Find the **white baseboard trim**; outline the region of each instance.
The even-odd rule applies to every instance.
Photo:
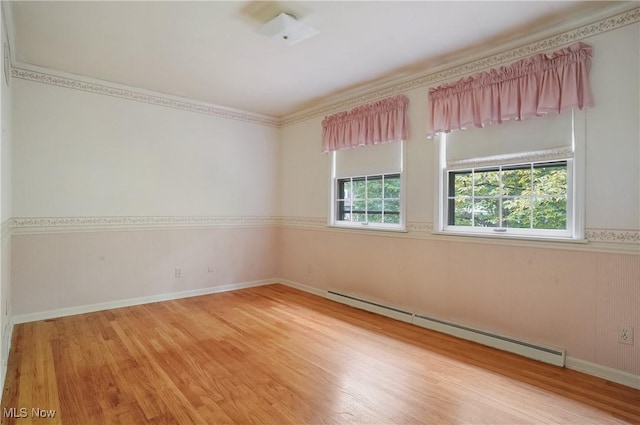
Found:
[[[579,359],[567,356],[565,362],[565,367],[577,371],[601,378],[609,381],[623,385],[640,390],[640,375],[633,374]]]
[[[204,295],[237,290],[276,283],[275,279],[258,280],[204,288],[142,297],[126,299],[94,304],[51,310],[41,312],[18,315],[13,316],[12,323],[17,324],[50,319],[74,315],[145,304],[159,302]]]
[[[333,299],[329,296],[328,291],[286,279],[274,278],[204,288],[128,299],[46,311],[13,316],[10,320],[4,333],[1,347],[3,358],[0,367],[0,378],[4,388],[7,370],[7,364],[10,351],[13,329],[14,325],[17,324],[113,309],[118,308],[165,301],[237,290],[277,283],[324,298]],[[636,389],[640,389],[640,376],[572,357],[565,356],[565,367],[571,369]],[[385,308],[374,309],[369,306],[365,310],[397,319],[405,322],[407,321],[404,315],[398,318],[391,316]],[[361,308],[363,307],[353,305],[353,307]],[[345,303],[345,299],[339,302]]]
[[[322,297],[326,297],[326,290],[324,290],[307,285],[285,279],[278,278],[273,280],[274,282],[283,284],[283,285],[309,293]]]

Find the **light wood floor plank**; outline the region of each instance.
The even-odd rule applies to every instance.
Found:
[[[576,372],[541,363],[355,309],[279,285],[256,288],[16,325],[1,408],[28,408],[28,418],[3,417],[1,424],[132,424],[336,424],[640,424],[640,391]],[[30,417],[32,407],[57,410],[54,420]]]

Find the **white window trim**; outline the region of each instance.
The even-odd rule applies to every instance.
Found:
[[[584,111],[574,111],[571,147],[548,149],[540,151],[501,155],[457,161],[446,162],[446,134],[442,133],[435,140],[434,146],[437,163],[435,179],[437,200],[434,204],[434,224],[432,233],[438,235],[445,235],[507,239],[515,239],[572,242],[584,243],[585,178],[586,123]],[[555,160],[567,160],[568,174],[568,194],[573,202],[568,202],[568,224],[566,232],[522,229],[506,229],[506,231],[496,231],[491,228],[483,228],[456,226],[448,226],[446,208],[448,195],[446,185],[449,171],[463,169],[519,163],[549,162]]]
[[[341,221],[336,219],[336,198],[338,179],[336,176],[336,167],[337,159],[336,150],[331,153],[330,169],[329,212],[328,216],[329,218],[327,226],[329,227],[360,230],[378,231],[401,232],[406,233],[406,208],[407,204],[406,197],[406,179],[404,167],[406,152],[404,141],[400,141],[401,146],[400,163],[400,172],[394,174],[400,174],[400,224],[370,223],[358,223]],[[370,175],[377,175],[374,170]],[[349,176],[352,177],[363,177],[361,176]]]

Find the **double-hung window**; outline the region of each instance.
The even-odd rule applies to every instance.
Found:
[[[429,135],[441,134],[438,145],[438,197],[434,226],[436,232],[497,235],[515,237],[551,237],[561,239],[584,239],[584,114],[575,111],[594,106],[589,77],[592,47],[580,41],[550,54],[537,54],[508,65],[482,72],[429,90]]]
[[[381,174],[337,179],[337,210],[336,221],[350,223],[381,223],[395,225],[400,224],[401,197],[401,174]]]
[[[500,125],[454,132],[440,136],[439,147],[440,164],[438,177],[440,198],[438,203],[436,231],[457,234],[576,239],[583,238],[582,199],[582,176],[583,133],[576,128],[584,128],[583,113],[568,111],[564,113],[504,123]]]
[[[396,230],[403,230],[405,226],[404,210],[403,169],[403,142],[389,143],[333,152],[332,175],[332,196],[331,209],[332,225],[348,227]]]
[[[329,225],[362,228],[374,228],[382,230],[404,230],[405,224],[403,201],[405,197],[403,185],[404,141],[408,139],[407,116],[408,98],[404,95],[396,95],[373,103],[359,106],[347,112],[342,112],[326,117],[323,121],[322,150],[326,153],[331,152],[331,179]]]

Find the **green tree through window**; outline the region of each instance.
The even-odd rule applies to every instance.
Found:
[[[337,220],[346,222],[363,223],[400,224],[400,206],[401,186],[399,174],[388,174],[338,179],[337,202]]]
[[[567,160],[547,163],[533,163],[529,164],[449,171],[448,204],[448,226],[459,226],[530,229],[566,230],[567,226]]]

